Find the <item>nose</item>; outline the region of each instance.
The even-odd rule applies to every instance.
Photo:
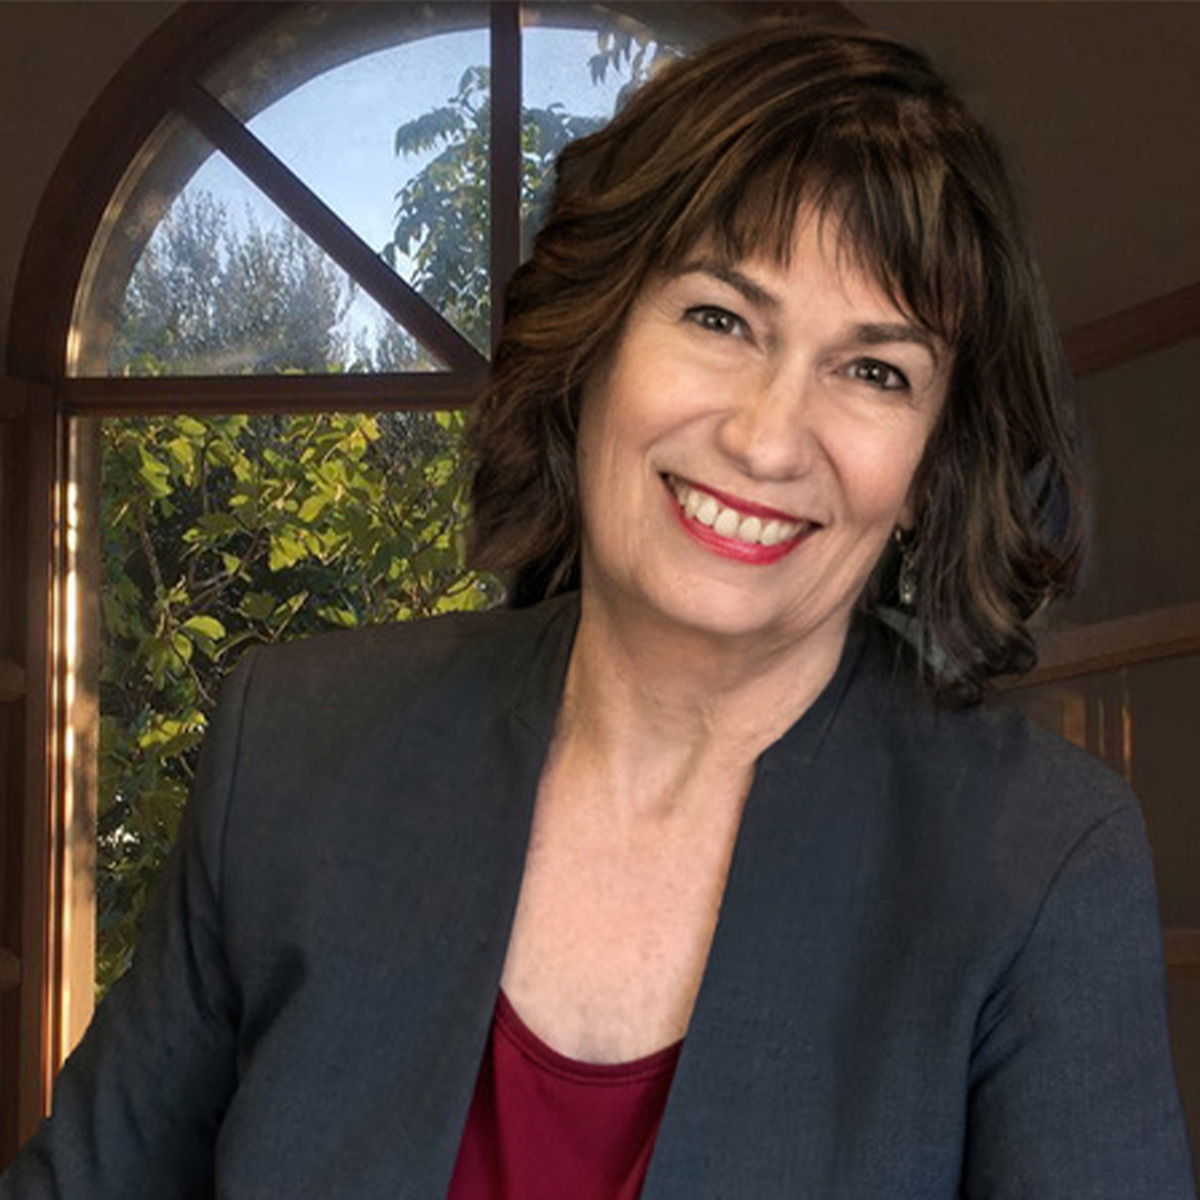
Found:
[[[816,410],[817,406],[813,383],[792,373],[780,373],[768,379],[748,381],[738,389],[719,427],[718,440],[721,448],[748,476],[770,480],[785,480],[798,477],[813,469],[823,455]]]

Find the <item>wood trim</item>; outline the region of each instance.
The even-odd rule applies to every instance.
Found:
[[[28,386],[24,381],[18,380],[10,376],[0,376],[0,420],[9,420],[16,419],[24,415],[28,404]]]
[[[372,411],[466,407],[476,398],[487,376],[483,368],[473,372],[393,375],[338,375],[190,376],[69,379],[62,384],[63,408],[67,416],[118,416],[181,413],[275,413],[317,411]]]
[[[70,141],[46,189],[25,244],[14,291],[8,341],[8,367],[15,375],[56,381],[63,375],[75,293],[96,231],[119,182],[169,108],[180,79],[193,77],[279,14],[292,0],[244,3],[184,3],[133,54],[103,91]]]
[[[57,501],[59,495],[61,440],[61,422],[51,406],[34,406],[28,415],[26,586],[26,671],[24,781],[22,836],[21,928],[20,1043],[17,1125],[21,1141],[30,1136],[48,1110],[53,1075],[57,1068],[55,1024],[58,934],[55,870],[57,838],[58,748],[62,743],[54,662],[60,638],[62,614],[55,585],[58,546]]]
[[[6,949],[0,947],[0,994],[7,992],[15,991],[20,985],[22,974],[21,960],[17,955]]]
[[[35,381],[18,378],[12,375],[0,375],[0,420],[8,420],[16,422],[28,415],[31,410],[38,407],[48,409],[53,407],[55,400],[54,389],[47,384]]]
[[[772,19],[809,20],[814,23],[834,27],[869,28],[869,24],[838,0],[710,0],[709,7],[721,14],[735,29]],[[653,22],[655,0],[650,0],[650,9],[643,18],[648,24]],[[639,4],[623,4],[621,8],[630,9],[641,14],[643,6]]]
[[[1120,365],[1200,335],[1200,281],[1065,332],[1062,340],[1073,372],[1078,379]]]
[[[1044,631],[1038,635],[1039,665],[1029,674],[1003,682],[1002,686],[1009,688],[1035,685],[1107,671],[1131,665],[1200,652],[1200,602],[1193,602],[1077,627]]]
[[[17,663],[9,660],[0,660],[0,702],[14,702],[23,699],[26,693],[26,673],[23,667]]]
[[[234,116],[198,84],[190,82],[181,88],[175,101],[185,116],[299,227],[351,276],[381,307],[451,370],[473,370],[484,361],[474,347],[371,249],[341,218],[312,192],[296,175]]]
[[[71,499],[99,495],[101,461],[100,424],[92,419],[68,423],[62,511],[59,526],[61,533],[61,619],[56,673],[62,760],[57,779],[54,866],[58,905],[51,927],[54,938],[53,1057],[57,1068],[80,1041],[93,1014],[95,997],[96,867],[100,708],[99,704],[101,539],[99,507]]]
[[[499,344],[504,324],[504,300],[509,281],[519,265],[521,256],[521,200],[522,154],[521,146],[522,80],[521,4],[515,0],[493,0],[490,16],[490,143],[489,166],[490,240],[490,298],[491,342],[493,349]]]
[[[1169,978],[1176,979],[1200,979],[1200,928],[1180,927],[1169,927],[1163,930],[1165,956]]]

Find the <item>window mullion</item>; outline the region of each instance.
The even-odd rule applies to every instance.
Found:
[[[519,263],[521,251],[520,211],[522,154],[521,149],[522,81],[521,7],[517,0],[493,0],[491,7],[490,42],[490,242],[491,330],[493,347],[498,344],[503,322],[503,299],[508,283]]]
[[[66,380],[62,386],[64,413],[70,417],[93,416],[104,417],[164,415],[174,413],[208,414],[239,413],[362,412],[436,410],[466,407],[474,400],[482,379],[481,371],[396,374],[171,376],[167,382],[162,376],[88,377]]]
[[[192,83],[183,87],[175,100],[182,113],[262,191],[360,285],[390,315],[452,370],[474,371],[483,363],[479,354],[461,334],[379,258],[377,254],[260,141],[240,121],[198,84]]]

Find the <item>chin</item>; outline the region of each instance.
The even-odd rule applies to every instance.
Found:
[[[658,625],[677,628],[681,633],[740,643],[756,639],[775,645],[801,640],[811,624],[794,605],[773,604],[763,592],[711,580],[658,589],[631,599],[632,603],[625,607],[625,618],[631,620],[643,619]]]

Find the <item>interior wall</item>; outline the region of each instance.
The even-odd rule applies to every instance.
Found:
[[[116,69],[179,4],[176,0],[58,0],[5,0],[0,5],[0,146],[4,146],[4,178],[0,193],[0,362],[5,358],[13,290],[21,254],[40,199],[75,130]]]
[[[1200,406],[1193,401],[1194,383],[1200,370],[1200,338],[1191,340],[1086,378],[1076,386],[1088,436],[1094,493],[1095,544],[1081,594],[1061,612],[1061,619],[1083,622],[1117,618],[1148,609],[1200,600],[1200,489],[1196,481],[1196,456],[1200,446]]]

